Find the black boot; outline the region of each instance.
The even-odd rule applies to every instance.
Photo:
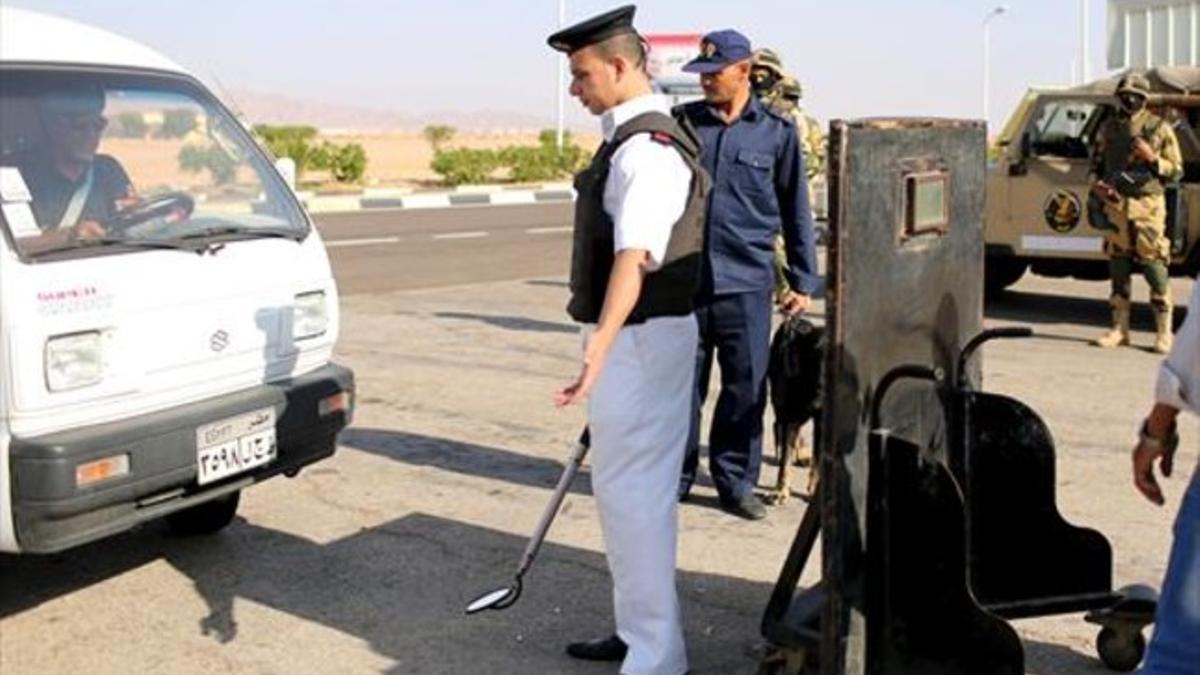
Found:
[[[609,662],[622,661],[625,657],[628,649],[626,644],[616,635],[612,635],[606,638],[568,644],[566,651],[571,657],[584,660]]]

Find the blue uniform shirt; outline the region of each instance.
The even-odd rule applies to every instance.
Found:
[[[703,101],[686,104],[677,110],[697,132],[702,146],[702,164],[714,181],[708,204],[705,274],[701,296],[766,290],[774,287],[774,237],[782,228],[788,263],[785,273],[793,290],[810,295],[817,291],[819,284],[815,239],[808,192],[804,157],[793,122],[768,110],[753,96],[740,118],[728,125]]]

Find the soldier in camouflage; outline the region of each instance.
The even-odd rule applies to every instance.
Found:
[[[1167,354],[1172,345],[1172,301],[1169,280],[1170,243],[1166,235],[1166,185],[1181,180],[1183,165],[1178,139],[1169,124],[1146,108],[1151,85],[1144,75],[1133,73],[1122,78],[1117,87],[1118,112],[1104,123],[1096,137],[1091,176],[1093,185],[1089,213],[1092,226],[1105,231],[1104,249],[1110,259],[1112,328],[1093,343],[1108,348],[1130,344],[1131,278],[1136,266],[1140,265],[1151,290],[1150,301],[1154,312],[1157,332],[1154,351]]]
[[[802,97],[802,89],[798,81],[784,72],[782,62],[777,53],[770,49],[763,48],[755,51],[752,60],[751,81],[755,94],[763,104],[782,115],[790,116],[795,122],[798,136],[805,158],[810,199],[814,193],[813,184],[815,178],[824,173],[826,160],[825,141],[818,122],[805,113],[799,102]],[[791,292],[783,271],[786,261],[781,237],[777,237],[775,244],[776,272],[776,302],[782,305]]]

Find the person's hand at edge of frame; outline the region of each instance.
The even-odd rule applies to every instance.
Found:
[[[1154,474],[1154,466],[1157,460],[1163,478],[1169,478],[1173,472],[1174,457],[1178,444],[1178,439],[1173,410],[1159,404],[1143,424],[1139,440],[1132,453],[1133,477],[1135,486],[1145,498],[1161,507],[1165,502],[1161,488]]]

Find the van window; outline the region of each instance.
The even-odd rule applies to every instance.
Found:
[[[1031,136],[1031,150],[1034,155],[1079,159],[1086,159],[1089,155],[1089,145],[1088,134],[1094,126],[1088,123],[1097,113],[1099,106],[1093,103],[1073,101],[1051,101],[1043,104],[1030,130]]]
[[[0,134],[1,222],[23,258],[125,253],[150,248],[203,248],[228,239],[285,236],[300,239],[308,233],[308,224],[290,192],[243,127],[201,87],[183,77],[100,72],[89,73],[7,68],[0,70]]]

